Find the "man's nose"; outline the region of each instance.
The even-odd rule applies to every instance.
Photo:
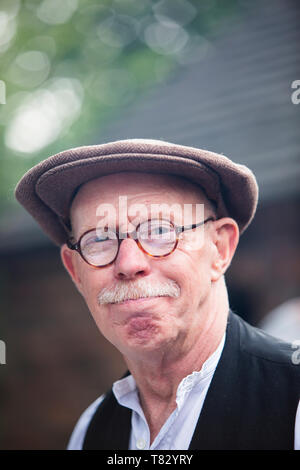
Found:
[[[117,257],[114,263],[114,272],[115,276],[119,279],[133,279],[137,277],[141,277],[149,274],[150,270],[149,257],[139,248],[137,244],[133,239],[128,238],[121,241],[119,252]]]

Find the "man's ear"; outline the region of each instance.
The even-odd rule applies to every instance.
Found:
[[[81,279],[80,279],[78,267],[75,260],[75,252],[69,248],[65,243],[61,247],[60,252],[62,261],[65,268],[66,269],[77,288],[80,293],[82,294],[82,286]]]
[[[222,218],[215,221],[215,225],[214,242],[216,248],[215,253],[214,260],[212,264],[212,281],[217,281],[226,271],[230,264],[235,252],[239,239],[239,228],[237,224],[234,219],[228,218]]]

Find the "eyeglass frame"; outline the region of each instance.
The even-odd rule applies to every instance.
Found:
[[[192,230],[210,221],[216,221],[216,219],[211,216],[204,220],[204,221],[186,226],[178,226],[170,220],[166,220],[171,224],[175,230],[176,240],[173,249],[169,253],[162,255],[153,255],[145,250],[141,244],[138,238],[137,233],[139,228],[142,223],[149,222],[152,220],[165,220],[167,219],[148,219],[147,221],[139,223],[136,227],[132,232],[123,233],[119,231],[114,231],[117,237],[118,243],[118,249],[115,256],[112,261],[104,265],[98,266],[91,263],[87,261],[82,252],[80,244],[83,237],[87,234],[96,230],[98,228],[93,228],[86,231],[82,234],[76,243],[72,243],[70,237],[66,242],[69,249],[76,251],[87,264],[97,269],[103,268],[112,264],[113,264],[119,254],[120,246],[123,240],[129,238],[134,240],[142,252],[153,258],[162,258],[168,256],[174,252],[178,245],[180,232],[181,233],[188,230]],[[125,238],[120,238],[120,234],[127,235]],[[135,233],[135,237],[131,235]]]

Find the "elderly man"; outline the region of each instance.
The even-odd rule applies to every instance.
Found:
[[[224,275],[233,257],[239,237],[252,220],[256,209],[258,193],[255,177],[249,169],[215,153],[159,141],[134,139],[68,150],[43,161],[24,176],[17,187],[16,196],[56,244],[60,245],[63,264],[83,297],[101,333],[122,353],[128,367],[126,376],[115,382],[111,390],[91,404],[79,419],[69,442],[68,449],[191,449],[299,449],[300,439],[299,384],[299,367],[292,359],[294,351],[291,346],[275,339],[250,326],[230,311]]]

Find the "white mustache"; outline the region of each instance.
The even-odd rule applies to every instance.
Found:
[[[166,281],[162,283],[151,284],[144,280],[140,280],[132,282],[121,282],[110,288],[105,288],[100,291],[97,298],[99,305],[119,303],[128,300],[135,300],[141,298],[165,296],[176,298],[180,296],[180,288],[175,281]]]

